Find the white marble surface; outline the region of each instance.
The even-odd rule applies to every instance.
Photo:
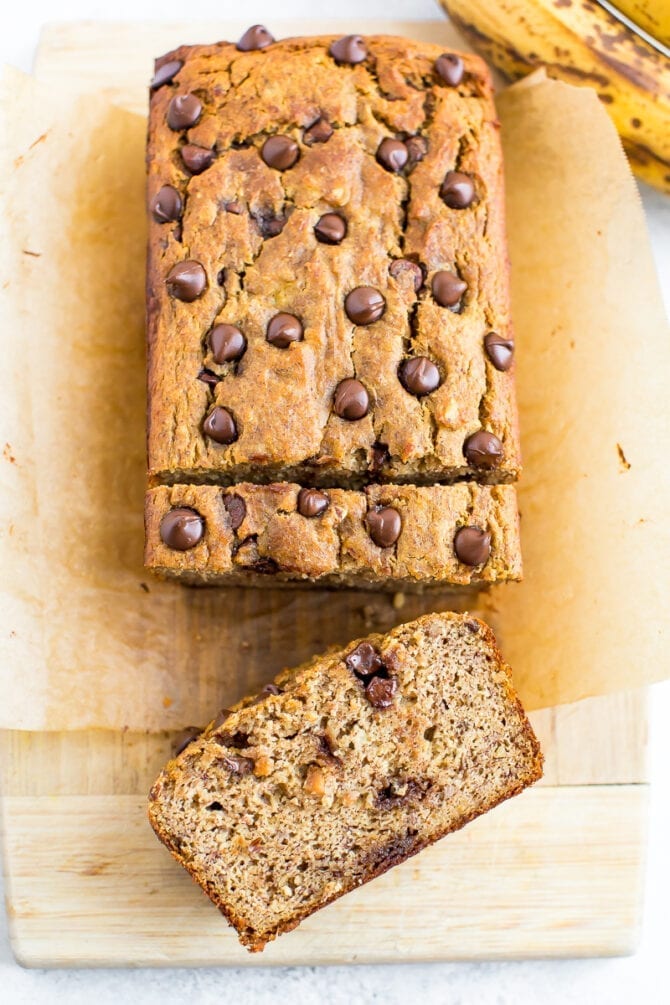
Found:
[[[300,1005],[325,1002],[329,1005],[354,1005],[406,1003],[420,999],[423,1005],[535,1005],[575,1005],[582,1002],[597,1005],[668,1005],[670,996],[667,960],[670,926],[670,683],[653,687],[650,753],[652,784],[651,822],[643,934],[639,951],[632,957],[621,959],[319,968],[166,970],[24,971],[16,965],[10,952],[5,915],[0,912],[0,1002],[54,1005],[104,1005],[126,1001],[138,1005],[215,1002],[221,999],[246,1005],[269,1005],[288,998]],[[151,20],[184,20],[191,11],[201,19],[240,17],[240,7],[229,0],[200,0],[196,7],[165,1],[160,5],[146,0],[117,0],[113,6],[93,0],[37,0],[12,6],[11,16],[5,15],[0,41],[0,60],[29,71],[41,24],[47,21],[86,19]],[[432,0],[341,0],[335,9],[314,0],[285,0],[280,10],[269,0],[260,0],[248,6],[248,22],[277,23],[277,16],[292,17],[307,15],[349,17],[354,31],[357,17],[434,18],[440,14]],[[670,313],[670,199],[646,188],[642,193],[658,269],[663,281],[666,305]],[[635,296],[635,290],[622,290],[622,296]]]

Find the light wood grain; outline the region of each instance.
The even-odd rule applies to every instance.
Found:
[[[30,966],[272,964],[325,963],[624,954],[634,950],[639,926],[641,869],[646,786],[591,786],[531,789],[408,862],[307,920],[300,929],[271,944],[263,955],[248,956],[211,903],[155,840],[145,820],[145,799],[132,795],[29,797],[6,797],[5,830],[12,942],[21,962]]]
[[[640,913],[646,821],[645,692],[631,692],[535,713],[532,717],[546,755],[546,778],[536,787],[312,919],[259,956],[248,957],[212,907],[153,837],[146,819],[146,792],[171,750],[173,735],[99,731],[64,733],[0,733],[5,857],[13,950],[24,964],[38,966],[78,965],[249,964],[492,958],[625,953],[634,950]]]

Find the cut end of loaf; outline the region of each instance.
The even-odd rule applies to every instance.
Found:
[[[509,669],[501,660],[489,627],[470,615],[429,614],[384,636],[374,635],[282,674],[259,697],[245,699],[229,715],[221,715],[162,772],[150,794],[149,817],[155,832],[236,928],[241,942],[255,952],[315,911],[380,874],[536,781],[542,774],[542,757],[537,741],[513,689]]]
[[[263,485],[241,483],[226,489],[208,485],[159,486],[149,490],[145,498],[146,566],[154,572],[190,585],[281,586],[311,586],[416,592],[435,587],[463,593],[522,578],[517,499],[514,485],[485,486],[469,483],[447,486],[375,485],[361,492],[340,489],[310,490],[322,508],[317,513],[301,508],[302,486],[289,483]],[[397,533],[384,540],[375,535],[372,521],[381,509],[390,511],[397,521]],[[198,531],[187,539],[171,533],[171,519],[185,511]],[[459,543],[461,534],[475,534],[475,547],[462,549]]]

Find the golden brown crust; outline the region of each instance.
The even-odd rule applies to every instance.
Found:
[[[173,82],[152,93],[148,148],[148,202],[167,183],[179,190],[185,205],[182,224],[150,222],[148,281],[149,407],[149,469],[153,481],[295,480],[310,484],[353,485],[374,475],[386,480],[431,483],[471,474],[488,481],[514,481],[520,466],[513,372],[496,371],[483,350],[483,338],[490,330],[511,338],[500,146],[487,69],[476,56],[463,55],[466,73],[460,87],[445,86],[433,69],[442,47],[377,35],[366,39],[370,58],[357,66],[338,66],[327,53],[332,37],[282,40],[261,51],[242,53],[232,44],[183,47],[170,56],[185,62]],[[428,153],[407,176],[386,171],[374,157],[382,138],[418,135],[427,140]],[[173,265],[189,258],[203,263],[208,286],[201,298],[187,304],[168,295],[164,279]],[[360,284],[378,287],[387,299],[384,318],[369,326],[353,326],[342,309],[346,293]],[[402,359],[423,354],[438,364],[443,384],[422,399],[406,392],[397,376]],[[354,375],[366,385],[373,405],[367,417],[351,422],[335,416],[330,405],[337,382]],[[240,325],[247,339],[247,351],[238,363],[216,364],[206,343],[207,332],[217,322]],[[463,441],[482,426],[502,440],[505,459],[493,470],[473,469],[463,457]],[[456,269],[469,286],[461,314],[439,306],[430,292],[435,272]],[[456,169],[473,176],[478,201],[466,210],[449,209],[438,194],[445,172]],[[265,341],[266,323],[280,309],[301,317],[305,339],[281,350]],[[172,97],[195,91],[204,105],[203,115],[194,127],[177,133],[166,125],[166,114]],[[266,137],[287,134],[299,144],[300,160],[285,172],[267,166],[258,154]],[[240,437],[228,447],[202,435],[203,419],[215,403],[231,409]],[[347,217],[348,234],[340,246],[318,243],[313,233],[318,217],[333,210]],[[215,151],[214,163],[200,174],[190,176],[179,153],[185,142]],[[427,269],[427,283],[417,296],[410,275],[389,276],[391,261],[405,257],[420,261]],[[334,125],[333,136],[325,143],[305,144],[303,131],[322,115]],[[204,367],[221,378],[213,388],[197,378]],[[372,449],[378,442],[389,448],[387,457]]]
[[[355,586],[374,589],[405,590],[432,585],[465,589],[522,578],[515,486],[488,486],[466,483],[444,486],[372,485],[363,491],[325,490],[329,506],[319,517],[304,517],[296,510],[300,486],[293,484],[256,485],[245,483],[227,488],[198,485],[161,486],[148,491],[146,498],[146,565],[155,572],[187,582],[209,584],[272,585],[278,581],[286,583]],[[161,540],[161,520],[175,507],[191,508],[204,518],[205,531],[201,541],[188,551],[174,551]],[[454,537],[460,526],[478,526],[491,535],[491,556],[484,565],[473,567],[459,561],[454,550]],[[371,539],[365,514],[378,507],[393,507],[401,515],[402,529],[396,544],[382,549]],[[226,504],[233,496],[242,501],[245,516],[235,530]]]
[[[237,930],[242,943],[253,952],[338,897],[372,879],[536,781],[542,774],[542,753],[514,690],[509,667],[502,661],[490,629],[472,615],[429,614],[388,634],[355,641],[340,652],[314,658],[302,667],[277,675],[277,694],[242,700],[225,720],[213,720],[200,737],[165,768],[150,794],[149,818],[156,833]],[[313,846],[324,844],[324,820],[329,819],[332,832],[344,821],[339,841],[353,829],[359,835],[325,876],[319,871],[316,889],[306,896],[280,885],[278,897],[265,884],[273,885],[272,856],[276,850],[283,865],[287,819],[297,828],[306,862],[312,861]],[[358,684],[343,659],[363,641],[370,642],[399,681],[397,705],[381,714],[360,701]],[[315,756],[331,780],[321,789],[331,796],[314,828],[313,801],[295,783],[301,757],[293,734],[313,740],[322,737],[324,715],[327,719],[325,753]],[[398,765],[413,765],[415,783],[405,774],[405,795],[386,796],[384,805],[367,798],[349,810],[351,790],[398,781]],[[228,785],[218,767],[222,755],[248,754],[254,772]],[[241,814],[234,808],[245,785],[247,794],[261,793],[261,801],[244,803]],[[248,823],[254,844],[269,843],[271,849],[251,849],[241,832]],[[225,833],[218,845],[211,843],[221,809]],[[263,839],[263,821],[250,822],[257,806],[270,824]],[[203,804],[214,795],[223,805],[215,804],[214,819]],[[425,726],[431,722],[430,743],[437,743],[426,757]],[[437,645],[446,662],[431,673]],[[458,691],[470,676],[471,697]],[[241,866],[242,870],[226,889],[230,871]],[[181,806],[201,806],[187,819]],[[357,740],[351,724],[358,721],[364,731]],[[304,762],[314,762],[314,747],[308,748]],[[341,745],[330,751],[331,738],[339,735]],[[254,855],[267,854],[255,871]],[[426,690],[438,686],[427,705]],[[281,801],[286,800],[287,816],[281,817]],[[297,877],[300,858],[291,863]],[[288,756],[288,775],[281,769]]]

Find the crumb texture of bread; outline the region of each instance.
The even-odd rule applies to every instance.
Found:
[[[340,63],[329,52],[333,37],[286,39],[255,51],[239,51],[234,44],[182,47],[169,55],[170,65],[181,64],[151,95],[148,147],[149,252],[147,290],[149,369],[149,472],[152,483],[199,482],[214,483],[295,481],[308,485],[359,487],[372,480],[429,485],[469,477],[491,484],[517,480],[520,465],[513,367],[495,365],[485,349],[490,334],[512,346],[500,139],[487,69],[476,56],[463,54],[463,79],[450,87],[435,69],[442,47],[398,38],[372,36],[365,39],[366,59],[355,65]],[[444,187],[451,172],[473,190],[471,203],[454,207]],[[483,450],[467,449],[468,440],[482,432],[495,438]],[[346,299],[361,287],[373,289],[373,301],[356,304]]]
[[[471,615],[430,614],[381,636],[375,635],[279,675],[261,694],[223,712],[165,768],[150,793],[149,816],[155,832],[236,928],[241,942],[253,952],[318,909],[369,880],[533,783],[542,774],[542,756],[489,628]]]
[[[195,585],[228,584],[255,586],[294,585],[352,586],[361,588],[418,590],[435,585],[461,591],[522,578],[516,491],[513,485],[486,486],[465,482],[444,486],[374,485],[360,491],[333,489],[312,492],[326,509],[312,516],[300,513],[301,486],[288,483],[261,485],[245,483],[229,487],[202,485],[159,486],[148,491],[146,499],[146,565],[156,573]],[[160,536],[164,520],[181,507],[202,517],[202,538],[188,550],[174,550]],[[477,526],[491,541],[479,565],[468,565],[459,559],[454,544],[461,527]],[[373,539],[369,515],[390,509],[398,515],[399,536],[388,546],[383,548]]]

